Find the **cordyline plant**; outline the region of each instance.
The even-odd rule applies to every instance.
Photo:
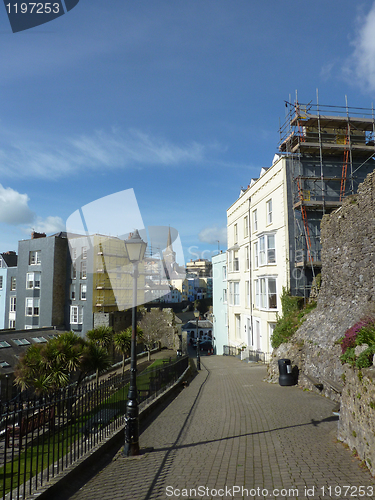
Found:
[[[74,374],[78,386],[85,376],[92,371],[102,372],[110,366],[110,360],[106,349],[84,339],[72,332],[66,332],[42,344],[32,345],[20,359],[15,371],[15,383],[23,390],[32,387],[37,395],[51,393],[72,383]]]

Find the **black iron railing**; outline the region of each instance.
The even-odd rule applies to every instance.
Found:
[[[247,348],[241,348],[233,346],[223,346],[223,354],[229,356],[237,356],[244,360],[247,360],[253,362],[257,362],[268,363],[270,362],[272,353],[268,352],[264,352],[259,350],[251,350]]]
[[[0,423],[0,474],[3,478],[2,493],[3,500],[17,500],[31,495],[50,480],[113,434],[123,425],[128,391],[129,373],[109,376],[98,384],[91,382],[78,386],[70,386],[51,395],[9,403],[3,406]],[[140,408],[176,382],[188,367],[188,357],[186,356],[158,368],[145,370],[137,376]]]

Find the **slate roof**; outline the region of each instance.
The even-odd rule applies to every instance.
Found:
[[[198,320],[198,328],[207,329],[212,329],[213,327],[213,323],[207,320]],[[191,320],[183,326],[183,330],[194,329],[196,328],[196,320]]]
[[[0,375],[12,374],[18,362],[18,358],[33,344],[43,343],[53,337],[63,332],[50,328],[39,328],[41,329],[21,330],[0,330]]]
[[[8,267],[16,267],[17,265],[17,254],[14,252],[6,252],[0,254],[7,266]]]

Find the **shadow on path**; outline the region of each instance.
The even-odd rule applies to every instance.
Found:
[[[206,376],[200,387],[193,403],[186,417],[181,426],[181,428],[175,441],[172,446],[165,448],[154,449],[150,452],[152,453],[156,451],[165,451],[167,452],[160,466],[157,471],[144,500],[148,500],[151,496],[159,478],[170,457],[171,453],[186,446],[177,446],[177,444],[180,439],[183,432],[186,428],[188,422],[199,400],[204,386],[207,382],[210,375],[210,371],[206,368],[207,372]],[[164,476],[166,474],[164,471]]]
[[[267,430],[235,435],[217,439],[203,441],[177,446],[176,445],[177,442],[183,429],[181,429],[179,436],[175,443],[171,447],[161,448],[154,448],[151,452],[159,452],[171,450],[176,450],[198,446],[218,442],[225,441],[242,437],[252,436],[274,432],[284,430],[313,425],[315,427],[322,423],[327,422],[331,422],[340,420],[338,416],[330,416],[332,417],[327,417],[321,420],[317,420],[311,419],[311,421],[305,423],[288,426],[280,427],[272,429]]]

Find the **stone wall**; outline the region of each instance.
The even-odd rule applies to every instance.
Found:
[[[343,376],[345,383],[342,395],[340,417],[338,431],[338,438],[348,444],[351,449],[356,451],[361,460],[364,460],[373,475],[375,475],[375,367],[361,370],[353,369],[345,364]]]
[[[331,214],[324,216],[321,225],[322,259],[322,282],[317,301],[317,307],[308,316],[289,343],[283,344],[273,352],[273,359],[269,369],[269,381],[278,382],[278,371],[277,360],[281,358],[289,358],[299,371],[298,384],[323,394],[337,401],[341,400],[340,395],[332,386],[343,385],[343,379],[350,380],[357,378],[352,368],[342,365],[339,359],[341,348],[336,341],[345,335],[345,331],[366,316],[375,314],[375,171],[367,176],[366,180],[359,186],[357,194],[348,197],[340,208]],[[375,416],[374,411],[369,404],[363,406],[361,410],[354,408],[349,396],[355,392],[360,393],[359,389],[348,389],[344,387],[342,405],[349,405],[340,415],[340,438],[356,449],[360,457],[367,460],[365,450],[353,436],[369,436],[366,441],[373,444],[374,428],[365,424]],[[369,401],[375,401],[375,385],[368,383],[367,389]],[[353,412],[357,415],[364,413],[362,419],[350,419]],[[373,451],[372,463],[375,464],[375,445]],[[317,388],[317,382],[323,385]],[[356,403],[360,405],[360,397]]]

